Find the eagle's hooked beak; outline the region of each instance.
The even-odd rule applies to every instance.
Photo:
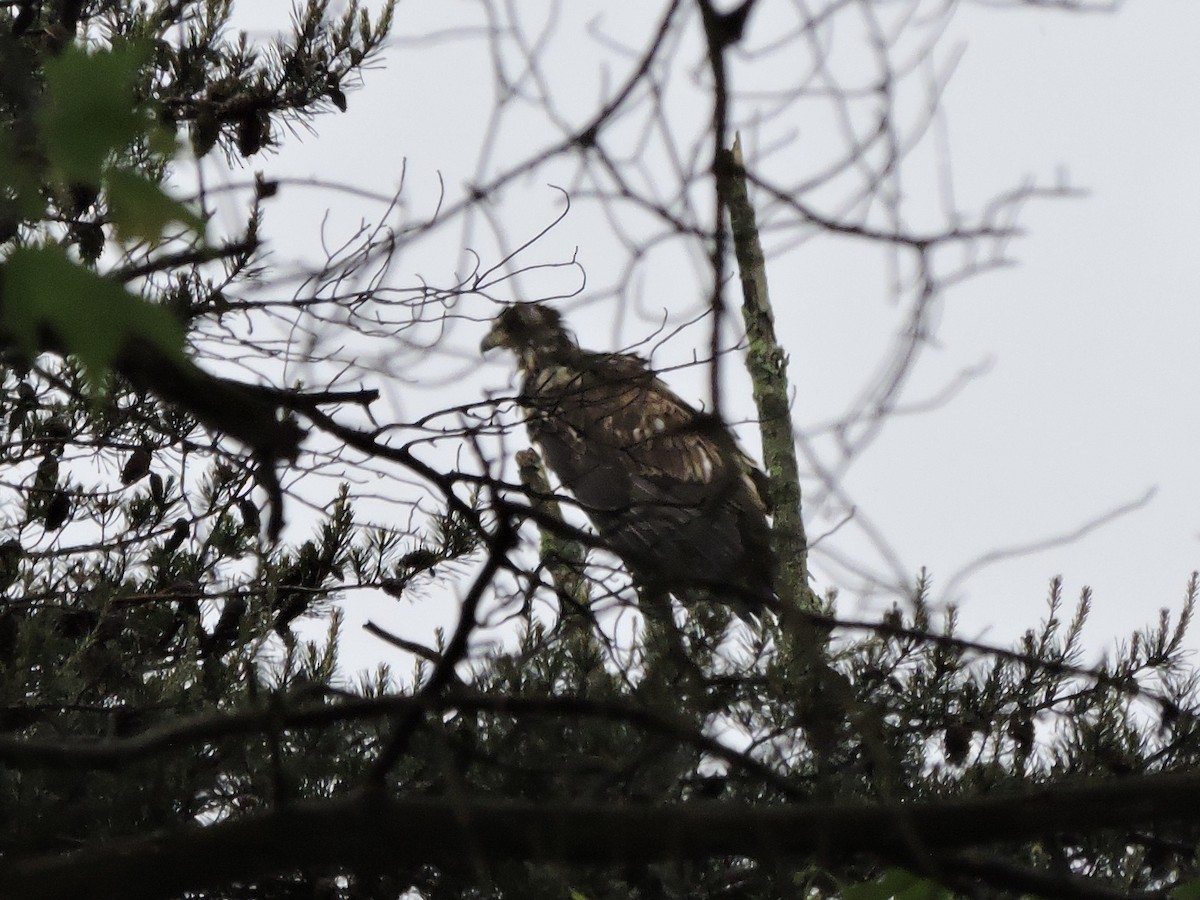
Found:
[[[490,350],[506,345],[508,338],[508,334],[500,324],[495,324],[485,336],[481,342],[480,347],[481,352],[485,353]]]

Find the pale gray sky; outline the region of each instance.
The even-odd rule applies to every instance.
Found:
[[[886,536],[905,575],[927,565],[939,590],[973,560],[992,551],[1070,533],[1100,514],[1158,489],[1149,504],[1072,542],[1001,562],[953,585],[969,634],[1002,641],[1038,621],[1050,576],[1063,574],[1069,596],[1090,583],[1095,593],[1089,644],[1099,650],[1179,601],[1190,571],[1200,566],[1200,469],[1197,465],[1200,314],[1200,102],[1200,3],[1160,0],[1108,14],[1079,15],[961,3],[934,56],[931,73],[955,69],[944,97],[944,119],[902,180],[906,223],[936,223],[952,173],[952,196],[966,209],[1022,184],[1071,185],[1086,196],[1028,202],[1018,218],[1025,234],[1006,247],[1016,265],[981,275],[945,292],[932,316],[933,333],[901,398],[901,406],[934,397],[967,368],[988,366],[947,404],[892,420],[840,482],[858,511]],[[388,192],[408,162],[403,202],[416,221],[433,211],[441,173],[450,202],[475,178],[492,105],[494,65],[516,68],[519,55],[490,58],[480,3],[408,0],[398,6],[395,39],[364,88],[349,95],[349,113],[320,118],[314,135],[288,141],[276,156],[251,161],[268,175],[315,176]],[[795,240],[779,231],[768,269],[782,337],[791,353],[797,427],[805,434],[843,414],[872,380],[906,317],[891,292],[887,255],[852,241]],[[652,246],[624,284],[624,303],[603,293],[624,278],[626,260],[609,219],[580,195],[570,216],[520,260],[527,265],[569,259],[576,248],[597,302],[569,315],[584,344],[603,349],[647,337],[664,310],[679,325],[704,302],[702,248],[682,242]],[[545,73],[557,114],[572,125],[586,120],[632,65],[611,41],[641,46],[660,4],[576,2],[520,4],[532,37],[553,7],[558,24],[546,33]],[[480,325],[460,321],[422,367],[392,372],[389,415],[407,418],[509,386],[512,360],[476,360]],[[763,171],[783,184],[818,168],[837,139],[837,118],[801,103],[755,125],[755,99],[737,107],[749,150],[763,153]],[[270,212],[267,233],[280,260],[310,256],[326,207],[331,235],[378,216],[380,207],[347,196],[286,187]],[[573,164],[555,163],[509,185],[489,212],[508,246],[519,244],[550,222],[562,204],[549,182],[582,191]],[[464,240],[491,266],[503,256],[487,223],[479,217],[468,230],[458,223],[400,254],[390,282],[448,284],[464,264]],[[677,85],[666,97],[679,154],[692,153],[707,111],[687,85],[702,61],[695,26],[675,56]],[[486,175],[533,154],[560,137],[532,105],[514,107],[499,124]],[[778,87],[798,80],[807,61],[797,49],[743,58],[734,69],[735,87]],[[819,586],[842,585],[847,616],[876,611],[891,598],[878,591],[861,600],[856,579],[817,550]],[[894,572],[851,520],[825,539],[831,549],[885,578]],[[842,78],[870,78],[873,57],[847,25],[825,63]],[[794,14],[794,4],[761,0],[745,46],[765,48]],[[523,277],[498,296],[537,296],[574,290],[578,275],[566,269]],[[362,613],[405,633],[411,610],[389,601],[352,599],[350,621]],[[702,328],[689,330],[654,351],[656,365],[680,364],[708,337]],[[651,141],[643,159],[644,184],[670,186],[671,168],[662,143]],[[724,413],[734,421],[751,415],[750,401],[732,377]],[[807,509],[811,537],[833,529],[845,511]],[[916,116],[926,100],[921,75],[900,96],[899,110]],[[706,374],[672,373],[680,393],[704,400]],[[837,447],[829,435],[813,434],[815,451],[832,466]],[[246,11],[255,27],[269,29],[269,3]],[[639,234],[638,214],[613,207],[621,226]],[[611,133],[628,133],[631,153],[637,132],[630,121]],[[483,300],[461,312],[486,316]]]

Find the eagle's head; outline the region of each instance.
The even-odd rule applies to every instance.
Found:
[[[561,315],[556,311],[540,304],[526,302],[508,306],[494,319],[492,327],[482,341],[481,350],[485,352],[495,348],[507,349],[516,353],[523,366],[530,368],[536,365],[539,358],[553,357],[576,349],[576,344],[562,324]]]

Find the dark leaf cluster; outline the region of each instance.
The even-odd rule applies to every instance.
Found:
[[[1070,603],[1054,580],[1042,622],[1005,648],[963,636],[954,609],[933,609],[927,572],[889,614],[852,622],[807,586],[807,542],[798,514],[788,527],[790,606],[749,616],[714,590],[682,601],[634,582],[602,539],[580,526],[579,501],[554,489],[536,452],[521,445],[507,469],[486,440],[508,438],[505,402],[440,409],[399,426],[375,420],[380,385],[345,384],[343,359],[322,357],[319,339],[340,328],[365,345],[420,356],[426,329],[450,330],[467,293],[497,291],[509,277],[481,265],[450,288],[393,289],[384,279],[399,246],[395,232],[365,227],[286,292],[256,290],[273,275],[261,252],[263,209],[280,185],[256,177],[239,234],[210,245],[203,213],[168,190],[183,136],[197,159],[241,165],[326,109],[346,110],[346,92],[379,52],[394,21],[391,2],[372,18],[361,3],[304,2],[284,36],[257,41],[234,29],[232,0],[7,3],[0,23],[0,555],[0,895],[29,897],[362,898],[589,898],[983,896],[1160,896],[1200,881],[1198,680],[1185,643],[1200,587],[1193,575],[1181,605],[1095,663],[1083,650],[1090,594]],[[776,444],[765,440],[778,528],[784,506],[800,511],[784,353],[775,343],[764,279],[745,278],[754,390],[777,414]],[[423,603],[454,607],[449,625],[426,644],[368,622],[369,638],[414,660],[410,677],[350,658],[346,613],[368,597],[404,624]],[[697,6],[717,83],[724,55],[742,41],[756,3],[723,14],[705,1]],[[563,152],[603,153],[609,120],[654,64],[649,53],[635,79]],[[732,237],[740,265],[755,266],[753,217],[738,216]],[[420,485],[419,499],[401,502],[378,485]],[[724,182],[747,174],[737,153],[716,174]],[[930,241],[894,240],[925,254]],[[879,238],[861,222],[842,231]]]

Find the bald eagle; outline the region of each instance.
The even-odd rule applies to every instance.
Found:
[[[699,597],[718,600],[752,612],[779,605],[773,590],[776,567],[767,515],[765,476],[738,447],[733,435],[722,423],[687,404],[650,370],[646,361],[632,354],[593,352],[581,349],[554,310],[536,303],[520,303],[504,308],[481,344],[482,351],[503,347],[515,353],[523,378],[518,402],[528,412],[528,430],[563,487],[572,493],[608,547],[623,561],[640,589],[688,600]]]

